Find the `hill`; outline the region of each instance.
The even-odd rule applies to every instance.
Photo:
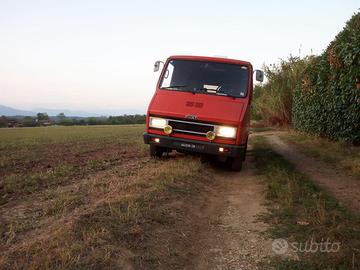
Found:
[[[11,116],[21,116],[19,115],[26,116],[35,116],[36,114],[36,112],[32,111],[21,110],[6,106],[2,105],[0,105],[0,115]]]
[[[100,116],[99,114],[80,111],[76,111],[64,109],[57,109],[41,108],[37,108],[29,111],[25,110],[22,110],[2,105],[0,105],[0,117],[1,115],[8,116],[35,116],[39,112],[45,112],[50,116],[55,116],[62,112],[63,113],[67,116],[72,117],[96,117]]]

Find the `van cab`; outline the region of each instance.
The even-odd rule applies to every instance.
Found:
[[[150,145],[150,155],[154,157],[161,157],[163,153],[175,150],[182,152],[194,152],[218,156],[227,162],[233,170],[241,170],[242,164],[245,158],[249,133],[250,109],[253,86],[253,67],[249,62],[226,58],[194,56],[170,56],[165,63],[157,61],[154,66],[154,71],[158,71],[163,64],[163,67],[153,97],[148,108],[146,120],[146,131],[144,135],[144,142]],[[256,80],[263,81],[263,71],[256,71]]]

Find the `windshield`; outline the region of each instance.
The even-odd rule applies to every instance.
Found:
[[[248,67],[239,65],[215,62],[181,60],[180,60],[170,60],[162,79],[160,88],[164,89],[180,91],[188,91],[209,94],[237,97],[246,97],[248,88]]]

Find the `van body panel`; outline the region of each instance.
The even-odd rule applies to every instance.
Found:
[[[161,115],[170,115],[174,117],[183,118],[187,115],[192,115],[197,116],[198,120],[199,120],[224,124],[237,125],[244,115],[243,114],[243,108],[246,104],[245,100],[235,99],[228,97],[204,94],[193,94],[189,92],[183,92],[171,90],[158,90],[155,98],[150,109],[149,110],[150,114]],[[170,96],[177,102],[169,102],[169,96]]]
[[[248,62],[239,60],[215,57],[193,56],[170,56],[165,63],[158,81],[155,92],[149,105],[147,113],[146,126],[146,132],[144,136],[145,143],[152,144],[151,138],[157,137],[166,136],[167,147],[172,144],[168,140],[187,140],[194,143],[199,142],[205,145],[212,143],[222,145],[228,145],[233,148],[240,147],[246,151],[246,147],[249,131],[251,99],[252,95],[253,85],[252,75],[253,71],[252,65]],[[180,91],[172,89],[161,89],[160,86],[168,64],[172,60],[184,60],[214,62],[245,66],[248,68],[249,77],[248,82],[247,95],[244,97],[220,96],[222,95],[197,92],[185,91]],[[208,123],[216,125],[236,127],[237,129],[236,138],[231,138],[217,137],[211,141],[205,136],[201,136],[176,132],[166,135],[162,129],[149,128],[149,120],[150,116],[168,119],[177,119],[191,121],[195,124],[198,123]],[[242,151],[234,151],[237,153]]]

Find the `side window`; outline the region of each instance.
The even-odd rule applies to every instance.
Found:
[[[164,74],[163,80],[161,86],[162,87],[170,87],[171,85],[172,78],[174,70],[174,66],[172,62],[173,61],[169,62],[168,67],[167,65],[167,69]]]

